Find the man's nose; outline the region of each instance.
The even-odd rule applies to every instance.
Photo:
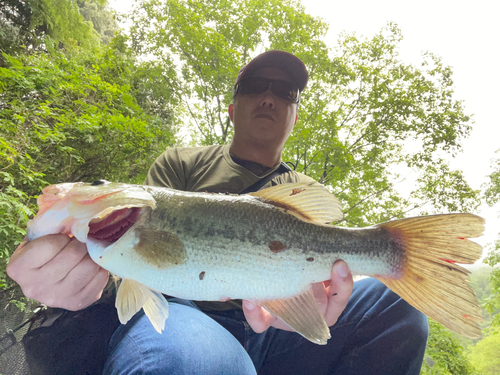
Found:
[[[275,108],[275,99],[273,94],[272,93],[269,89],[265,92],[260,104],[261,107],[265,107],[273,109]]]

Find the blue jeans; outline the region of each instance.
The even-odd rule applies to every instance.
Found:
[[[424,354],[428,332],[427,318],[396,295],[375,279],[363,279],[355,283],[352,296],[345,310],[335,325],[330,328],[332,337],[325,346],[313,344],[295,333],[271,328],[260,334],[254,333],[245,320],[241,310],[210,313],[201,312],[192,302],[178,299],[170,299],[170,312],[163,335],[158,334],[142,312],[116,330],[110,342],[110,353],[103,374],[256,374],[338,374],[419,374]]]

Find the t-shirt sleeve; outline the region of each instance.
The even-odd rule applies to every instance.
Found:
[[[177,148],[171,148],[173,149],[168,149],[158,157],[150,168],[145,181],[146,185],[167,187],[179,190],[185,190],[187,178],[186,175],[186,166],[183,162]]]

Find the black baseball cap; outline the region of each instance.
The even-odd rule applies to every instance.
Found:
[[[240,69],[235,83],[235,87],[245,77],[249,76],[257,70],[261,68],[270,67],[277,68],[289,74],[289,75],[302,93],[308,82],[308,72],[306,66],[299,58],[292,54],[287,52],[276,50],[272,50],[260,54],[243,67]]]

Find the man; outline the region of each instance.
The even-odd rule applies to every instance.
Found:
[[[317,301],[333,336],[325,346],[316,345],[301,337],[265,310],[248,301],[208,302],[195,302],[170,298],[170,312],[163,335],[158,335],[141,311],[126,324],[118,327],[109,341],[109,353],[105,360],[104,373],[134,373],[253,374],[257,371],[261,374],[419,374],[428,333],[427,318],[373,278],[354,282],[348,267],[342,260],[333,265],[330,281],[313,285]],[[280,51],[270,51],[260,55],[240,70],[233,94],[234,101],[229,107],[229,115],[234,125],[234,136],[229,146],[213,146],[198,148],[173,148],[161,155],[150,169],[146,183],[183,190],[240,193],[279,169],[284,144],[297,122],[300,94],[307,85],[308,74],[304,64],[296,56]],[[12,257],[7,270],[10,276],[20,284],[26,296],[61,309],[87,311],[100,298],[108,279],[108,273],[90,260],[85,245],[64,235],[54,235],[21,244]],[[287,171],[275,177],[262,187],[289,182],[313,181],[308,177],[293,171]]]

